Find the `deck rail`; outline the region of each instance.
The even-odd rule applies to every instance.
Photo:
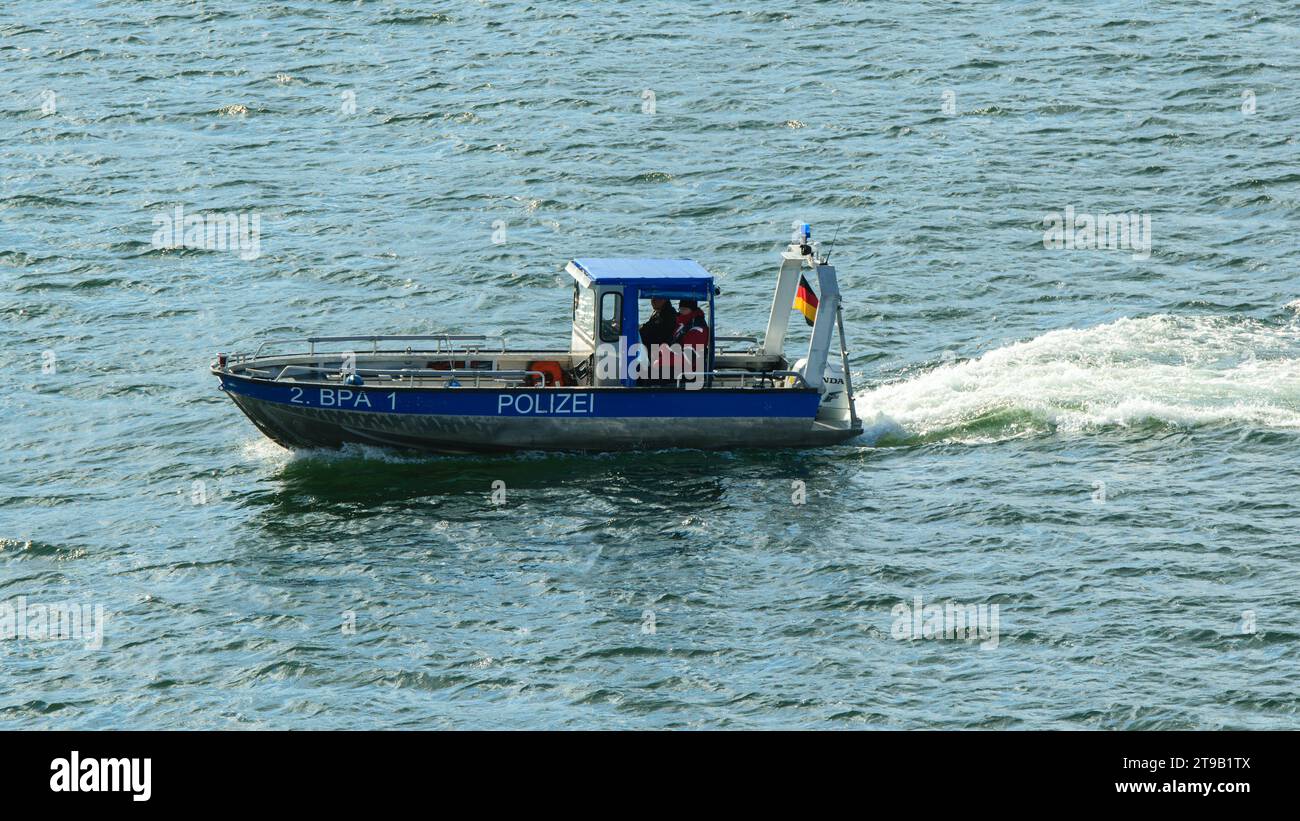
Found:
[[[722,350],[723,344],[731,342],[748,343],[748,348],[743,352],[750,354],[756,353],[759,341],[757,336],[734,336],[718,335],[713,340],[718,353],[730,353],[730,351]]]
[[[542,371],[525,370],[404,368],[394,369],[341,367],[336,372],[319,364],[311,369],[320,373],[328,380],[342,380],[348,375],[388,377],[413,386],[417,379],[459,383],[463,379],[478,387],[484,382],[535,381],[530,387],[544,387],[546,378]],[[470,339],[479,340],[498,338],[504,343],[505,337],[488,337],[480,335],[439,335],[429,336],[314,337],[299,339],[265,341],[254,354],[230,354],[223,369],[242,364],[245,372],[280,382],[295,365],[283,363],[276,374],[269,368],[256,368],[247,364],[258,359],[266,345],[302,342],[312,345],[308,355],[316,356],[314,343],[363,340],[372,342],[372,353],[379,353],[377,345],[382,341]],[[704,371],[690,374],[691,378],[705,378],[710,384],[716,379],[737,380],[742,388],[752,379],[758,387],[787,379],[792,380],[805,390],[810,387],[803,374],[792,370],[778,370],[756,371],[737,369]],[[447,354],[452,352],[444,348],[419,352]],[[467,349],[456,353],[478,353],[477,349]],[[286,358],[299,354],[280,354]],[[415,352],[409,346],[405,352]]]
[[[803,388],[810,387],[802,373],[797,371],[785,370],[757,371],[735,370],[717,371],[715,370],[692,375],[714,379],[719,377],[728,378],[740,378],[740,386],[744,387],[746,378],[753,378],[761,386],[763,382],[775,382],[782,379],[793,378]]]
[[[535,381],[527,387],[541,387],[545,385],[545,376],[542,372],[533,370],[431,369],[389,369],[357,368],[352,370],[327,373],[326,378],[343,380],[347,375],[354,373],[363,378],[367,376],[380,377],[387,376],[414,386],[416,380],[457,381],[463,379],[479,388],[483,382]],[[710,379],[738,379],[741,387],[745,387],[746,380],[751,379],[759,386],[792,377],[803,388],[809,387],[803,375],[796,371],[781,370],[756,372],[741,370],[700,372],[690,376]],[[285,369],[273,377],[273,381],[280,381]]]
[[[370,343],[370,354],[385,352],[448,354],[474,354],[484,352],[489,341],[495,340],[500,342],[500,353],[506,353],[506,335],[459,334],[434,334],[430,335],[384,335],[320,336],[264,340],[252,354],[232,354],[232,360],[241,362],[259,358],[267,347],[272,346],[295,344],[307,346],[306,350],[281,354],[305,353],[309,355],[317,355],[316,345],[323,343],[356,342]],[[403,348],[380,348],[380,342],[413,342],[434,343],[433,347],[418,348],[408,344]],[[356,352],[339,350],[338,353]]]
[[[518,381],[528,387],[541,387],[545,385],[545,376],[542,372],[533,370],[504,370],[458,369],[441,370],[427,369],[377,369],[357,368],[353,372],[360,376],[390,376],[400,380],[405,378],[410,386],[414,386],[416,379],[444,381],[448,383],[448,387],[453,387],[452,382],[458,383],[462,379],[468,382],[472,381],[472,387],[480,387],[483,381],[498,382]],[[530,379],[535,380],[532,385],[527,384]]]
[[[391,381],[384,384],[404,383],[414,388],[416,381],[446,381],[449,387],[459,386],[461,379],[475,387],[481,387],[483,382],[515,382],[526,383],[532,378],[536,383],[525,387],[542,387],[545,382],[545,376],[541,371],[530,370],[449,369],[445,370],[404,368],[395,369],[356,368],[345,371],[327,372],[322,369],[326,380],[342,380],[352,374],[362,377],[389,377]],[[287,367],[272,379],[279,382]],[[365,383],[356,387],[368,387]]]
[[[801,388],[810,388],[803,374],[797,371],[783,370],[755,371],[737,369],[735,370],[717,370],[692,372],[669,382],[675,384],[689,378],[690,380],[705,379],[707,384],[711,384],[719,378],[728,379],[737,379],[740,383],[739,387],[744,387],[747,380],[751,379],[755,382],[757,387],[762,387],[764,383],[770,383],[774,386],[778,381],[790,378],[794,379]]]
[[[277,356],[316,355],[318,345],[326,343],[358,342],[369,343],[368,354],[391,353],[446,355],[501,354],[507,354],[507,335],[463,334],[440,333],[427,335],[366,335],[318,336],[262,340],[253,352],[237,352],[229,355],[229,362],[241,364],[261,358],[267,348],[288,345],[300,345],[300,349],[281,352]],[[720,335],[713,339],[719,353],[756,353],[759,341],[757,337]],[[420,343],[433,343],[431,347],[419,347],[409,344],[399,348],[380,348],[381,343],[391,342]],[[725,343],[744,343],[747,347],[743,350],[722,350]],[[328,351],[335,353],[358,353],[362,351],[339,349]],[[488,342],[493,343],[489,352]]]

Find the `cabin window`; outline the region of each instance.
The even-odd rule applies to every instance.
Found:
[[[575,295],[573,328],[589,341],[592,337],[595,317],[595,294],[590,288],[577,287]]]
[[[600,315],[600,334],[602,342],[617,342],[621,333],[621,295],[616,292],[607,292],[602,295]]]

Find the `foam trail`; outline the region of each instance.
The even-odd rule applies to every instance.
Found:
[[[1300,427],[1300,344],[1295,327],[1280,327],[1238,318],[1159,315],[1136,319],[1123,319],[1093,328],[1060,330],[989,352],[977,359],[942,365],[924,374],[864,391],[854,398],[864,424],[866,441],[887,444],[908,441],[992,441],[1055,430],[1073,431],[1154,423],[1185,427],[1239,422],[1264,427]]]
[[[292,452],[260,434],[256,437],[249,436],[240,446],[245,460],[249,461],[288,462],[292,457]]]

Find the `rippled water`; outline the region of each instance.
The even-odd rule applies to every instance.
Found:
[[[736,3],[22,2],[0,6],[0,374],[5,452],[0,458],[0,599],[101,604],[108,613],[102,650],[74,641],[0,641],[0,720],[18,727],[1298,727],[1300,335],[1296,232],[1300,209],[1300,12],[1293,3]],[[794,219],[812,221],[841,274],[864,437],[827,451],[421,458],[370,450],[290,454],[261,438],[205,373],[212,352],[297,333],[473,331],[564,344],[569,301],[561,265],[573,255],[695,256],[721,279],[720,332],[761,332],[779,245]],[[999,606],[998,646],[957,640],[895,640],[893,607],[916,598]],[[155,218],[176,208],[259,216],[260,254],[154,248]],[[1044,248],[1044,217],[1065,210],[1151,215],[1151,252]],[[506,505],[490,500],[493,481],[506,482]]]

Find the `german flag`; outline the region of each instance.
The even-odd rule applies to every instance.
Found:
[[[808,325],[813,327],[819,303],[817,298],[806,278],[801,275],[800,282],[796,294],[793,307],[802,313]]]

